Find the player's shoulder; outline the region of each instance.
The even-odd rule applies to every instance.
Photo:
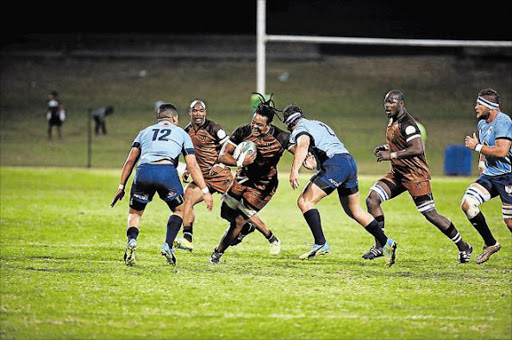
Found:
[[[510,116],[505,113],[501,112],[499,112],[496,118],[497,122],[501,124],[505,124],[510,125],[512,124],[512,120],[511,120]]]
[[[234,129],[232,133],[232,136],[245,137],[251,135],[251,129],[252,131],[250,124],[245,125],[241,126],[240,126]]]
[[[286,132],[278,127],[272,124],[271,125],[272,131],[272,136],[277,140],[278,140],[281,145],[285,148],[286,148],[289,142],[290,137],[290,133]]]

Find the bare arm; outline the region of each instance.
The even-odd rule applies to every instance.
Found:
[[[111,203],[111,207],[114,207],[118,200],[120,200],[124,197],[126,184],[140,155],[140,148],[132,147],[126,160],[123,166],[121,173],[121,177],[119,186],[115,193],[113,201]]]
[[[496,146],[483,145],[479,144],[479,141],[474,132],[472,136],[466,136],[465,141],[465,146],[471,150],[479,151],[481,155],[493,157],[497,157],[502,158],[507,156],[510,150],[511,144],[511,140],[507,139],[500,138],[495,141]],[[481,145],[480,150],[476,150],[477,145]]]
[[[376,154],[377,160],[378,162],[393,159],[404,159],[409,158],[420,155],[424,152],[423,145],[421,138],[414,138],[408,142],[406,148],[395,152],[391,152],[388,150],[378,151]]]
[[[211,211],[213,207],[213,199],[211,194],[208,189],[203,177],[202,173],[197,163],[196,158],[194,154],[189,154],[184,157],[187,169],[191,176],[193,180],[202,191],[205,202],[209,211]]]
[[[308,151],[310,143],[310,137],[307,135],[302,135],[297,139],[297,143],[295,149],[293,162],[290,174],[290,184],[294,190],[299,187],[298,176],[299,178],[299,170],[308,155]]]

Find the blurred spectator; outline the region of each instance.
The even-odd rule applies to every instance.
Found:
[[[57,91],[53,91],[49,93],[47,105],[48,105],[47,111],[46,118],[48,122],[48,139],[52,139],[52,132],[53,126],[56,126],[59,139],[62,138],[61,127],[66,117],[65,108],[61,103],[58,97],[59,96]]]
[[[106,116],[113,114],[114,110],[114,106],[108,106],[104,107],[101,107],[93,111],[92,112],[92,116],[95,122],[95,134],[98,135],[102,132],[105,136],[107,134],[106,123]]]

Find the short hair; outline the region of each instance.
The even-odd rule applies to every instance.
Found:
[[[164,103],[159,106],[157,113],[157,119],[171,118],[178,115],[177,107],[170,103]]]
[[[385,98],[387,98],[391,96],[397,96],[399,101],[403,101],[405,100],[405,96],[404,95],[401,91],[397,90],[390,90],[385,96]]]
[[[283,110],[283,123],[284,123],[288,126],[292,125],[297,119],[305,117],[304,116],[304,114],[300,106],[294,103],[291,103],[286,106]],[[299,113],[301,115],[294,115],[295,113]]]
[[[58,92],[56,90],[52,90],[49,94],[55,97],[59,96],[58,95]]]
[[[486,89],[482,89],[478,94],[478,97],[484,97],[489,100],[496,104],[500,105],[500,97],[497,91],[491,88],[484,88]]]

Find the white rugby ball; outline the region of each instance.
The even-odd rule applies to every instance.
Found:
[[[257,148],[254,142],[250,141],[244,141],[237,145],[233,154],[234,157],[237,161],[237,165],[241,165],[247,155],[257,152]]]

